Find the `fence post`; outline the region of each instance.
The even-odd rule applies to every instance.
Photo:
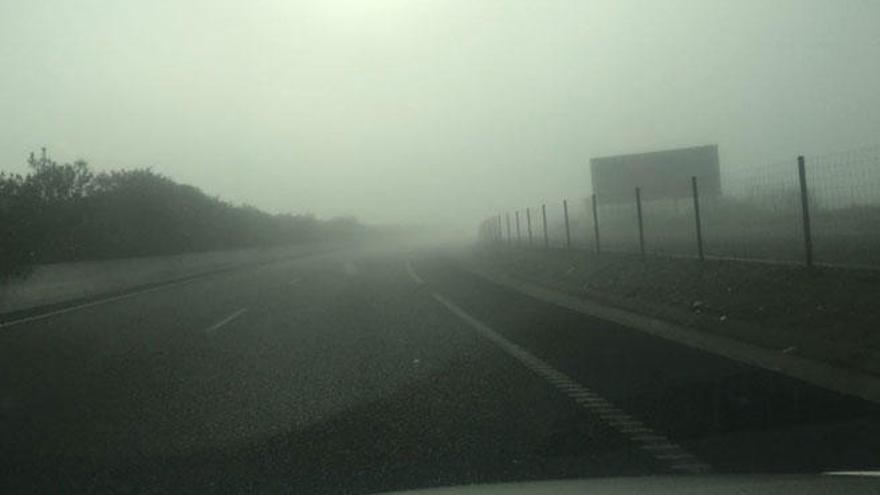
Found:
[[[547,220],[546,209],[546,205],[542,203],[542,218],[543,222],[542,223],[543,227],[544,241],[545,248],[549,248],[549,238]]]
[[[645,253],[644,238],[642,209],[641,200],[640,187],[636,187],[635,189],[638,223],[640,254],[644,257]]]
[[[498,243],[503,243],[503,230],[502,215],[499,213],[496,217],[496,239]]]
[[[530,208],[527,208],[526,211],[527,228],[528,238],[528,243],[531,247],[533,238],[532,231],[531,217],[530,212]]]
[[[569,221],[569,216],[568,211],[567,200],[563,200],[564,216],[565,229],[566,237],[566,248],[570,248],[571,246],[570,228]]]
[[[510,213],[506,211],[506,218],[507,236],[508,244],[512,244],[511,224]]]
[[[520,219],[519,210],[515,210],[515,220],[517,239],[517,243],[521,245],[521,236]]]
[[[700,205],[699,200],[698,185],[696,176],[692,176],[691,179],[693,199],[693,203],[695,218],[696,236],[699,260],[704,260],[703,240],[702,235],[701,222]]]
[[[813,267],[813,254],[811,232],[811,226],[809,206],[808,191],[806,180],[805,162],[803,156],[798,156],[798,169],[800,188],[800,192],[802,208],[804,242],[805,250],[805,263],[807,267]]]
[[[596,195],[597,194],[593,193],[591,198],[592,204],[592,209],[594,228],[594,235],[595,251],[598,255],[600,252],[600,235],[598,217],[597,204],[597,200]]]

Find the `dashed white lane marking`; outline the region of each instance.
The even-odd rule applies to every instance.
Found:
[[[205,332],[209,336],[213,333],[242,315],[247,312],[248,308],[241,308],[206,329]]]
[[[348,260],[344,262],[344,271],[347,275],[352,276],[357,275],[358,271],[357,265],[352,260]]]
[[[624,433],[630,435],[634,438],[643,434],[653,435],[654,434],[653,430],[647,428],[639,427],[635,428],[629,427],[623,427],[618,429]]]
[[[301,280],[301,278],[294,278],[288,282],[288,285],[294,285],[298,284]]]
[[[665,438],[661,436],[655,435],[648,434],[644,435],[634,435],[630,438],[640,441],[647,442],[649,441],[654,442],[660,442],[665,440]]]
[[[405,261],[405,265],[407,272],[409,275],[417,285],[424,285],[425,283],[423,279],[416,274],[412,266],[411,259],[407,258]]]
[[[506,339],[483,323],[471,316],[453,303],[437,293],[432,293],[433,297],[451,312],[467,323],[478,332],[569,397],[586,410],[623,434],[632,442],[672,470],[687,473],[705,473],[713,470],[710,465],[700,460],[664,436],[653,430],[585,387],[530,353],[518,345]]]

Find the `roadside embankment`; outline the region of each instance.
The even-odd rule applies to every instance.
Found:
[[[35,308],[50,306],[119,292],[250,264],[269,262],[286,258],[327,251],[336,247],[336,243],[314,243],[298,245],[191,253],[174,255],[36,265],[27,277],[5,280],[0,288],[0,315],[20,312]]]
[[[468,259],[476,266],[577,297],[773,350],[875,374],[880,372],[880,272],[832,268],[813,268],[734,261],[688,259],[615,254],[597,254],[573,250],[546,250],[489,246],[481,246],[471,252]]]

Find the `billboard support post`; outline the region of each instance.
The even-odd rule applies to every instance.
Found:
[[[564,219],[566,238],[566,245],[565,243],[566,248],[571,248],[571,242],[570,229],[568,209],[567,200],[563,200]]]
[[[704,258],[703,241],[701,223],[701,217],[697,179],[696,175],[691,177],[693,200],[693,204],[695,219],[696,238],[697,242],[698,254],[699,259],[703,262]]]
[[[546,204],[542,204],[541,210],[542,212],[542,220],[544,239],[544,244],[545,248],[549,248],[549,240],[547,220],[546,209]]]
[[[643,219],[641,199],[640,186],[635,188],[636,203],[638,223],[639,241],[639,247],[641,256],[644,257],[645,253],[644,235],[643,224]]]

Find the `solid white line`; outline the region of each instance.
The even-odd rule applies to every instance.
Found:
[[[249,308],[241,308],[208,328],[204,332],[209,335],[237,318],[246,312]]]
[[[29,322],[36,321],[71,312],[108,303],[121,300],[172,287],[196,281],[200,277],[194,277],[182,280],[119,295],[93,301],[48,312],[0,323],[0,328],[5,328]]]
[[[873,477],[880,477],[880,471],[829,471],[821,473],[824,475],[839,476],[850,476]]]
[[[423,279],[414,271],[411,261],[408,257],[405,261],[405,265],[407,272],[409,275],[417,285],[424,285],[425,283]]]
[[[705,254],[705,259],[710,260],[773,265],[786,266],[803,266],[804,261],[799,259],[763,258],[744,257],[734,256]],[[826,262],[814,262],[815,266],[831,268],[856,269],[876,272],[880,269],[877,265],[857,264]],[[670,253],[655,253],[651,255],[658,258],[691,259],[698,259],[697,255]],[[603,251],[619,254],[638,254],[631,251],[619,250],[605,250],[603,247]]]
[[[479,333],[496,344],[504,351],[513,357],[582,407],[625,435],[630,440],[662,462],[671,470],[693,473],[703,473],[711,470],[711,466],[701,462],[688,452],[616,407],[609,401],[602,399],[602,402],[583,398],[584,393],[595,395],[590,389],[581,385],[505,338],[480,321],[470,315],[458,306],[439,294],[433,292],[432,296],[452,313],[464,321]],[[666,462],[684,459],[692,462]]]
[[[6,328],[25,323],[36,321],[71,312],[108,303],[126,299],[156,291],[162,290],[201,280],[205,277],[220,273],[229,268],[235,268],[234,264],[226,264],[206,272],[192,274],[187,276],[181,280],[172,281],[144,289],[104,298],[73,306],[61,308],[57,310],[3,322],[0,322],[0,329]],[[259,264],[272,263],[286,260],[315,255],[327,254],[332,252],[332,250],[327,252],[307,253],[301,256],[294,256],[291,258],[283,258],[272,261],[262,262]],[[249,265],[241,265],[242,268]]]

